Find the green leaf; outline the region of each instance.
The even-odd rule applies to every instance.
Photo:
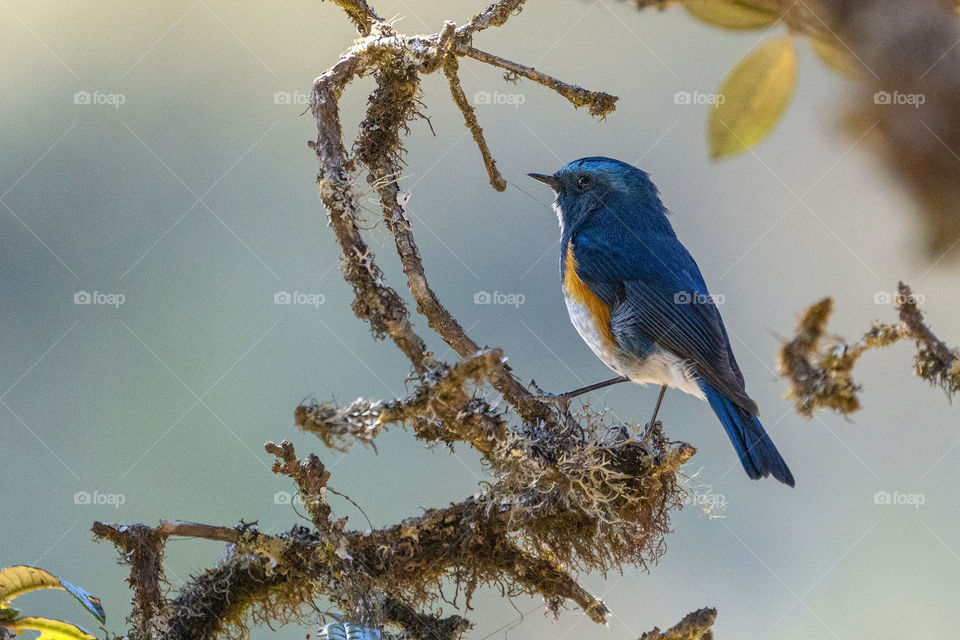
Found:
[[[722,98],[711,112],[708,133],[711,156],[717,158],[743,151],[750,148],[769,134],[790,102],[796,87],[796,54],[791,36],[787,35],[761,46],[751,54],[740,61],[724,80],[719,93]]]
[[[14,623],[2,625],[7,628],[21,633],[26,630],[40,631],[40,635],[36,640],[96,640],[95,636],[81,628],[72,624],[57,620],[35,617],[18,618]]]
[[[862,75],[862,65],[841,42],[834,39],[827,40],[823,39],[811,38],[810,42],[813,52],[828,66],[839,73],[852,79],[859,79]]]
[[[0,607],[4,607],[15,598],[32,591],[43,589],[64,589],[70,593],[101,622],[105,622],[105,614],[99,599],[79,587],[57,577],[42,569],[24,565],[19,565],[0,570]]]
[[[770,26],[776,23],[779,17],[776,13],[740,0],[695,0],[684,4],[684,8],[695,18],[712,25],[733,30],[744,30],[761,28]]]
[[[20,610],[10,607],[0,607],[0,625],[1,627],[3,622],[15,620],[20,614]]]

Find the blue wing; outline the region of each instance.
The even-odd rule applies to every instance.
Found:
[[[575,234],[572,239],[580,277],[598,297],[611,307],[611,329],[621,347],[642,358],[654,344],[691,363],[695,373],[735,404],[753,415],[757,415],[757,406],[745,391],[743,377],[736,362],[721,318],[696,263],[671,230],[639,233],[622,225],[615,225],[616,233],[594,227]]]

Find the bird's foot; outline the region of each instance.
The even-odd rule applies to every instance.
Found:
[[[641,436],[635,440],[642,444],[646,442],[648,437],[654,429],[658,428],[662,428],[662,422],[656,419],[653,423],[649,422],[644,424],[644,430]]]
[[[558,394],[550,393],[545,391],[536,384],[535,380],[531,380],[529,385],[534,391],[538,399],[544,402],[555,404],[564,412],[568,409],[570,400],[572,396],[568,393]]]

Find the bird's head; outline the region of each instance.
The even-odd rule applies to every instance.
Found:
[[[571,232],[588,220],[597,216],[641,229],[653,226],[659,226],[665,222],[665,210],[660,200],[655,186],[646,173],[627,163],[605,157],[587,157],[570,162],[552,174],[529,173],[529,176],[551,187],[556,195],[554,205],[563,233]]]

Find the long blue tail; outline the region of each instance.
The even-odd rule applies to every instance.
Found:
[[[725,396],[711,387],[707,382],[701,380],[700,385],[710,405],[723,425],[735,449],[746,472],[750,478],[755,479],[772,475],[779,481],[792,487],[796,485],[793,476],[780,454],[763,428],[758,418],[735,404]]]

